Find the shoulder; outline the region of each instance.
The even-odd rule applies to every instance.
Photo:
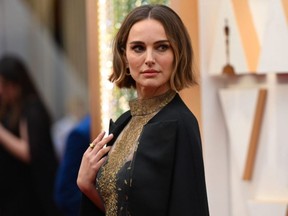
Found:
[[[176,120],[185,124],[191,124],[191,123],[199,125],[198,124],[198,122],[195,116],[192,112],[186,105],[179,95],[180,94],[176,94],[176,95],[170,103],[166,106],[158,113],[160,118],[167,119]]]
[[[152,120],[153,122],[162,121],[173,121],[177,122],[177,126],[178,136],[182,137],[186,137],[186,140],[189,140],[190,138],[194,140],[196,138],[200,143],[200,131],[198,121],[194,114],[192,112],[186,105],[179,95],[177,93],[173,100],[158,113]]]

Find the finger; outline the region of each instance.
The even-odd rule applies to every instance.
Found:
[[[96,138],[93,142],[96,143],[100,142],[103,138],[106,132],[104,131],[102,131]]]
[[[101,141],[97,143],[93,149],[94,152],[97,152],[101,149],[113,138],[113,134],[111,134],[109,135],[101,140]]]
[[[89,148],[87,148],[91,151],[97,144],[98,143],[102,140],[105,134],[105,131],[103,131],[89,144]]]
[[[109,134],[108,136],[103,139],[103,142],[106,144],[112,140],[114,136],[113,134]]]
[[[99,170],[102,165],[103,165],[107,158],[107,156],[104,157],[100,160],[98,161],[97,165],[96,170]]]
[[[98,153],[96,155],[95,159],[96,161],[100,161],[101,159],[102,158],[110,151],[111,147],[112,146],[107,146],[109,147],[105,147],[98,151]]]
[[[94,173],[97,173],[99,169],[102,165],[103,163],[107,158],[106,154],[110,151],[111,147],[109,146],[110,147],[106,147],[102,149],[98,152],[96,156],[94,156],[92,160],[89,161],[89,165],[94,171]]]

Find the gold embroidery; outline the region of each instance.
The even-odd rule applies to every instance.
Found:
[[[118,206],[117,199],[118,201],[117,184],[116,186],[117,178],[117,174],[124,164],[126,162],[130,159],[131,154],[133,155],[137,148],[139,136],[145,124],[162,108],[166,105],[172,100],[176,93],[174,91],[170,91],[164,94],[150,99],[142,100],[133,100],[129,102],[132,117],[130,121],[124,129],[116,141],[109,155],[107,162],[101,167],[100,174],[97,178],[97,189],[99,190],[105,206],[106,212],[106,216],[117,216]],[[130,179],[130,184],[132,184],[132,179]],[[127,180],[123,180],[126,184],[127,184]],[[123,209],[122,206],[118,209]]]

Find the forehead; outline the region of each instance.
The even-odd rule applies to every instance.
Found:
[[[134,39],[132,40],[151,39],[159,39],[164,40],[162,39],[167,39],[166,33],[164,27],[162,23],[154,19],[146,19],[135,23],[131,28],[129,33],[128,40],[128,41]]]

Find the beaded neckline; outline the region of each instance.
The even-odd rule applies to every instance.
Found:
[[[169,91],[161,95],[153,97],[154,98],[144,99],[135,99],[130,101],[129,104],[132,116],[142,116],[150,114],[160,110],[163,107],[169,103],[173,98],[176,94],[176,92],[172,90]]]

